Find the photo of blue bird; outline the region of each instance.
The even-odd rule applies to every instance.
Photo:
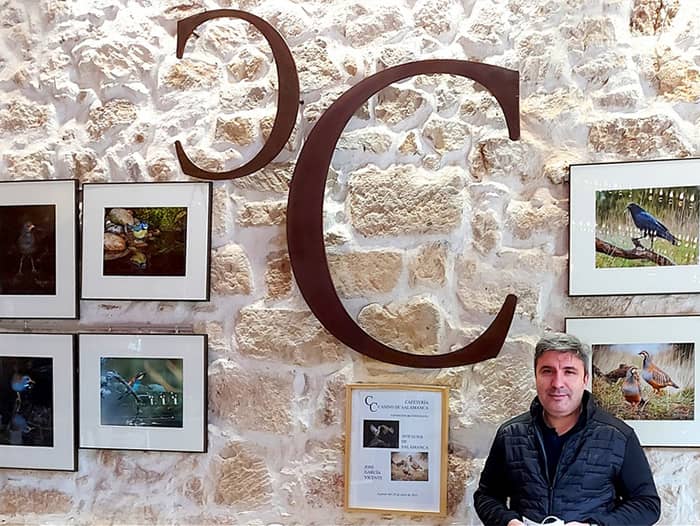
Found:
[[[0,445],[45,446],[53,446],[53,359],[44,357],[0,356]]]
[[[168,358],[137,358],[101,357],[100,421],[102,425],[163,427],[183,427],[183,407],[182,403],[183,381],[182,359]]]
[[[641,230],[642,234],[641,238],[635,238],[637,241],[642,238],[647,237],[651,239],[650,249],[653,249],[654,238],[659,237],[664,239],[675,245],[679,245],[680,241],[670,232],[667,227],[651,214],[635,203],[631,203],[626,206],[631,215],[634,224]]]
[[[651,187],[599,190],[595,192],[595,231],[594,244],[596,268],[664,267],[700,264],[700,186],[676,186],[672,187]]]

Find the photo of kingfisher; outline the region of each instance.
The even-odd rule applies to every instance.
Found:
[[[100,365],[100,417],[102,425],[165,427],[183,427],[183,359],[167,358],[138,358],[102,357]]]
[[[12,205],[10,206],[0,206],[0,250],[2,254],[0,261],[0,294],[11,295],[56,295],[56,256],[55,205]]]
[[[52,447],[54,434],[53,393],[53,362],[51,358],[42,357],[2,356],[0,360],[0,445],[14,445]]]
[[[595,268],[609,268],[690,265],[699,265],[698,239],[700,235],[700,186],[684,187],[663,187],[605,190],[596,192],[595,259]]]

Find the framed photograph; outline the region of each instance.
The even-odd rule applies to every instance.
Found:
[[[74,335],[65,334],[2,333],[0,337],[0,468],[12,468],[77,471],[77,458],[74,387],[75,383]]]
[[[697,175],[700,168],[700,158],[636,162],[574,165],[570,166],[570,246],[569,291],[571,296],[700,292],[700,267],[698,241],[700,234],[700,186]]]
[[[700,446],[700,416],[694,381],[700,373],[700,363],[694,355],[700,344],[700,316],[660,316],[655,317],[602,318],[570,318],[566,320],[566,330],[591,346],[592,356],[590,389],[601,407],[625,421],[635,430],[643,446],[671,446],[694,447]]]
[[[83,189],[82,299],[207,301],[209,297],[211,199],[212,183],[177,183],[134,183],[84,184]]]
[[[77,288],[77,265],[76,180],[51,180],[47,181],[22,181],[0,182],[0,286],[0,318],[78,318]]]
[[[345,507],[347,511],[400,512],[441,516],[446,515],[447,497],[448,387],[437,386],[374,384],[352,384],[347,386],[345,469]]]
[[[207,335],[103,334],[80,334],[79,339],[80,390],[80,447],[87,448],[206,452],[207,400]]]

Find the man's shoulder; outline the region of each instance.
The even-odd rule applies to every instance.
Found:
[[[526,425],[531,424],[532,420],[532,416],[529,412],[525,412],[512,418],[501,424],[498,430],[497,434],[501,435],[516,432]]]
[[[623,435],[625,439],[634,434],[634,430],[630,426],[620,419],[606,411],[600,407],[596,407],[591,419],[591,423],[596,427],[608,429],[619,434]]]

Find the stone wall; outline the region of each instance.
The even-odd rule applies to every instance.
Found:
[[[690,295],[568,299],[567,294],[568,164],[697,155],[700,83],[700,3],[671,0],[220,0],[1,0],[0,5],[0,179],[77,178],[81,181],[184,181],[172,148],[178,138],[199,165],[216,171],[242,165],[260,149],[274,119],[277,81],[269,49],[258,33],[240,20],[207,22],[189,42],[183,61],[175,58],[175,21],[208,8],[231,7],[251,11],[272,23],[289,43],[299,71],[303,103],[294,133],[274,163],[248,178],[214,184],[212,299],[209,303],[82,302],[82,324],[185,323],[209,334],[209,453],[199,454],[81,450],[77,474],[0,471],[0,521],[12,523],[227,524],[479,524],[470,501],[494,431],[501,420],[525,409],[534,392],[531,365],[534,344],[545,328],[563,330],[564,316],[687,313],[699,311],[698,298]],[[470,367],[439,371],[411,370],[371,361],[337,343],[310,314],[292,278],[285,240],[286,193],[301,144],[324,109],[352,84],[389,66],[427,57],[469,59],[520,70],[522,140],[509,141],[500,109],[490,95],[471,81],[445,75],[416,77],[383,90],[354,115],[338,144],[328,179],[324,212],[326,244],[335,283],[347,309],[369,333],[388,344],[416,353],[444,352],[470,341],[488,324],[508,291],[519,295],[517,315],[503,351],[497,359]],[[449,517],[442,519],[343,513],[344,384],[359,381],[432,383],[451,386]],[[647,449],[664,503],[662,524],[700,524],[700,453],[692,449]]]

